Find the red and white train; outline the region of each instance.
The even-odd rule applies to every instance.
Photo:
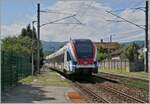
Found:
[[[97,57],[96,59],[97,54],[97,50],[95,45],[91,40],[87,39],[74,39],[67,43],[64,47],[60,49],[56,52],[46,57],[47,63],[48,66],[64,72],[67,73],[71,73],[69,74],[76,73],[88,74],[91,75],[92,73],[96,73],[98,72]]]

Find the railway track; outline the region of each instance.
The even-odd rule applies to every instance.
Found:
[[[111,87],[107,86],[103,87],[103,89],[118,95],[120,95],[125,98],[127,99],[127,101],[139,103],[146,103],[146,102],[140,99],[129,95],[123,92]],[[116,79],[118,78],[107,77],[103,76],[100,76],[96,74],[95,73],[94,77],[98,77],[106,80],[110,82],[117,83],[121,83],[120,80]],[[98,86],[97,82],[96,85],[97,86]],[[93,82],[92,79],[91,81]],[[89,79],[89,81],[90,81],[90,80]]]
[[[67,76],[63,73],[53,69],[55,71],[56,71],[65,77],[66,77],[69,82],[74,86],[79,89],[80,92],[86,95],[87,98],[88,96],[88,99],[94,102],[99,103],[109,103],[112,101],[108,101],[107,97],[104,97],[99,94],[97,93],[99,92],[92,91],[94,90],[90,87],[85,86],[84,83],[83,83],[79,81],[70,80],[68,76]],[[89,82],[90,84],[91,85],[96,87],[100,89],[102,89],[108,92],[109,94],[110,92],[113,93],[113,96],[119,95],[119,97],[123,99],[124,102],[129,102],[134,103],[132,102],[141,103],[146,103],[146,102],[142,100],[129,95],[123,92],[108,86],[103,87],[98,85],[100,84],[96,82],[96,81],[92,79],[88,79],[87,78],[86,83]],[[100,76],[96,74],[92,77],[96,77],[100,78],[98,80],[102,79],[107,81],[110,82],[120,83],[120,80],[114,79],[116,78],[112,78],[106,77],[108,78],[101,76]],[[95,84],[92,84],[93,83]]]
[[[115,83],[120,83],[120,80],[119,79],[110,77],[102,76],[98,74],[93,74],[93,76],[98,78],[102,79]]]
[[[146,103],[146,102],[142,100],[129,95],[123,92],[118,90],[111,87],[105,86],[101,87],[103,86],[95,85],[98,87],[106,90],[115,94],[119,95],[120,97],[124,97],[128,100],[127,101],[139,103]]]
[[[77,82],[75,82],[74,85],[80,89],[83,93],[86,93],[86,95],[90,96],[92,99],[93,100],[98,103],[111,103],[109,102],[94,92],[93,93],[92,89],[85,86]]]

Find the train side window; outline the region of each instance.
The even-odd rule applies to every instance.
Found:
[[[69,52],[67,52],[67,61],[70,61],[71,59]]]

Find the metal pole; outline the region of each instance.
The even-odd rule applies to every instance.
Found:
[[[148,5],[148,1],[146,1],[145,14],[145,46],[146,50],[145,55],[145,72],[148,72],[148,53],[149,49],[148,44],[149,44],[148,39],[148,12],[149,6]]]
[[[40,72],[40,4],[38,2],[37,7],[37,32],[38,36],[37,39],[38,37],[37,46],[38,44],[37,49],[38,47],[37,52],[37,69],[39,74]]]
[[[33,49],[33,40],[34,30],[33,32],[34,28],[34,21],[32,21],[32,76],[33,78],[34,68],[34,55],[33,52],[34,54]]]
[[[112,41],[112,35],[110,35],[110,44]]]

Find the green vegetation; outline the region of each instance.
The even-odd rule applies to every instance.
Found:
[[[102,72],[107,73],[120,75],[124,76],[137,78],[149,80],[148,75],[148,73],[144,72],[125,72],[118,70],[110,70],[106,69],[104,70],[99,70],[99,72]],[[139,80],[128,80],[124,78],[122,78],[121,82],[125,83],[128,87],[131,87],[143,89],[148,91],[149,89],[149,84],[143,81]]]
[[[24,54],[28,54],[29,56],[32,52],[32,41],[29,37],[25,36],[26,37],[17,37],[19,38],[15,37],[8,37],[2,40],[2,50],[9,52],[12,52],[16,54],[21,54],[19,55]]]
[[[128,72],[119,70],[115,70],[111,69],[113,70],[105,69],[99,69],[99,72],[109,73],[114,74],[123,75],[124,76],[133,77],[137,78],[144,79],[148,80],[149,78],[148,77],[148,73],[144,72],[145,71],[141,72]]]
[[[137,81],[134,80],[130,81],[124,80],[122,81],[126,83],[125,84],[129,87],[137,88],[142,89],[149,91],[149,83],[144,82],[139,80],[140,81],[135,80]]]
[[[98,61],[101,61],[105,59],[107,54],[106,55],[106,50],[102,48],[98,48],[97,51],[97,57]]]
[[[46,71],[48,72],[44,72],[36,76],[29,76],[21,80],[20,79],[20,83],[27,84],[33,84],[41,86],[69,86],[69,84],[65,79],[61,78],[62,77],[55,72],[53,71]]]
[[[137,44],[133,43],[131,45],[130,43],[126,49],[125,49],[124,53],[126,57],[128,60],[133,62],[137,60],[138,60],[138,55],[139,55],[138,51],[139,47]]]
[[[5,52],[10,52],[18,55],[21,56],[27,55],[27,56],[31,57],[32,51],[34,55],[35,72],[37,68],[36,69],[37,64],[36,66],[37,62],[37,39],[35,29],[34,27],[33,30],[31,28],[29,24],[27,27],[22,29],[21,34],[17,37],[7,37],[2,40],[2,50]],[[43,51],[41,47],[42,47],[40,42],[40,62],[42,66],[43,62],[42,64],[43,61]]]

